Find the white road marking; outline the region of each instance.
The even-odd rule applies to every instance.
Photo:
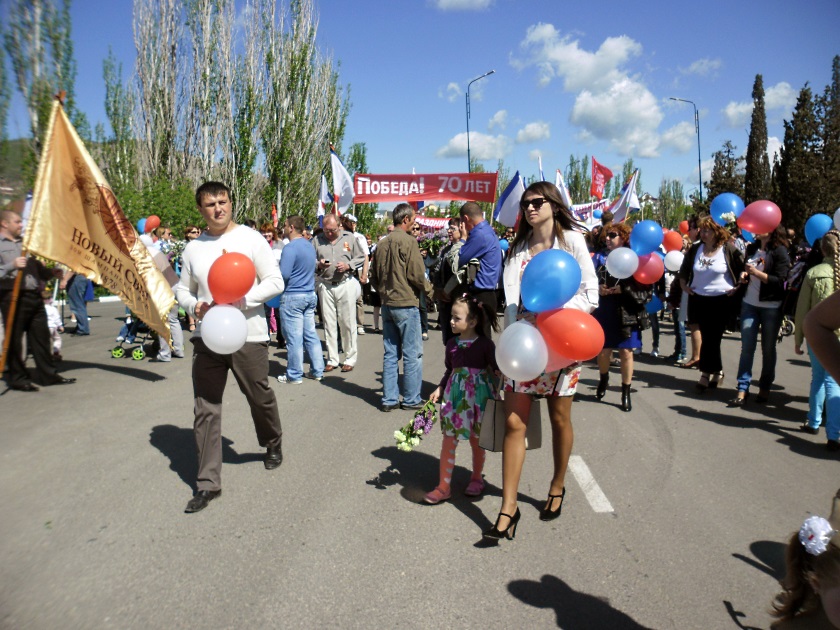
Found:
[[[599,513],[609,513],[614,512],[613,507],[595,480],[590,470],[581,456],[571,455],[568,466],[571,470],[577,481],[583,490],[585,495],[593,510]]]

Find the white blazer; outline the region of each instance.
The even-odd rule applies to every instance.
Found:
[[[580,266],[581,270],[581,283],[576,293],[564,307],[580,310],[589,314],[597,308],[599,301],[598,281],[593,263],[586,244],[584,236],[579,232],[567,230],[564,234],[565,244],[563,248],[573,256]],[[504,318],[506,327],[515,321],[519,307],[522,262],[528,257],[528,248],[527,243],[522,243],[511,253],[506,261],[503,272],[503,281],[506,303]],[[561,249],[561,244],[556,235],[552,249]]]

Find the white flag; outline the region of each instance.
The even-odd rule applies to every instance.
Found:
[[[567,207],[567,208],[571,209],[573,204],[563,178],[561,171],[557,168],[556,173],[555,184],[558,189],[560,193],[561,198]]]
[[[353,180],[341,161],[334,148],[331,146],[331,164],[333,176],[333,192],[335,203],[335,212],[340,217],[350,206],[353,202],[354,190]]]
[[[613,213],[614,217],[613,221],[617,223],[625,221],[629,214],[634,210],[639,210],[641,206],[636,191],[636,183],[638,176],[638,169],[636,169],[631,176],[622,189],[619,198],[607,209]]]
[[[332,201],[332,197],[329,191],[328,184],[325,176],[322,172],[321,181],[321,185],[319,197],[319,204],[317,212],[317,216],[320,217],[325,216],[326,208]]]

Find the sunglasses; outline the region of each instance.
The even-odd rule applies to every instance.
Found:
[[[527,199],[520,200],[520,207],[522,211],[527,210],[530,205],[536,210],[538,210],[546,203],[550,201],[543,197],[537,197],[535,198]]]
[[[606,233],[606,237],[610,239],[616,238],[620,235],[619,234],[615,232],[611,232],[607,234]]]
[[[187,233],[192,234],[198,234],[200,233],[199,230],[191,230]]]

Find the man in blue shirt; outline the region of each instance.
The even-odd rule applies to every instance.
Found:
[[[285,290],[280,299],[282,333],[286,341],[287,355],[287,367],[286,374],[278,376],[278,382],[292,384],[300,384],[304,375],[303,368],[304,348],[309,355],[311,368],[306,377],[319,381],[322,379],[325,365],[320,342],[316,332],[314,315],[317,302],[315,291],[315,270],[317,262],[315,249],[304,236],[305,224],[302,216],[294,215],[287,218],[283,227],[284,237],[289,239],[289,243],[284,247],[280,263],[280,269],[285,285]]]
[[[466,241],[459,251],[459,267],[465,267],[472,259],[477,259],[480,264],[475,280],[469,289],[476,299],[485,304],[491,313],[495,313],[497,308],[497,298],[496,289],[501,275],[502,263],[502,252],[498,237],[489,222],[484,219],[483,212],[478,204],[474,202],[467,202],[460,209],[461,224],[468,234]],[[489,322],[484,333],[490,338]]]

